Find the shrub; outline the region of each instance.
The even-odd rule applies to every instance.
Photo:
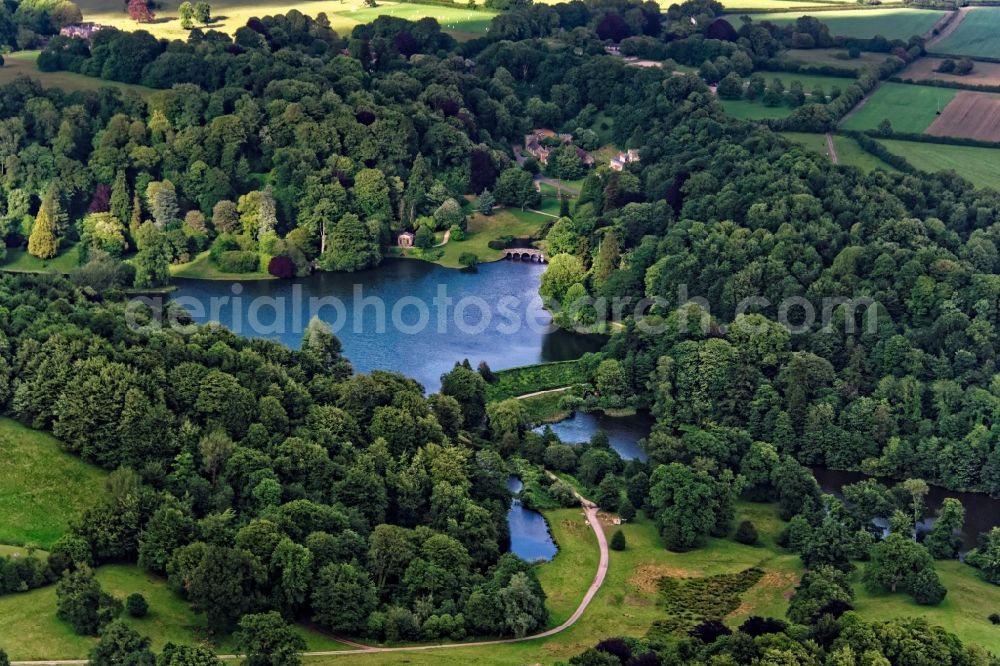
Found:
[[[229,273],[249,273],[254,272],[258,269],[260,261],[258,253],[238,250],[228,250],[221,253],[218,261],[218,265],[221,271]]]
[[[731,635],[732,631],[724,624],[721,621],[714,619],[703,621],[688,632],[690,636],[699,640],[703,643],[708,644],[712,643],[720,637]]]
[[[631,521],[635,519],[636,513],[636,509],[630,500],[626,497],[620,504],[618,513],[621,518],[626,521]]]
[[[748,545],[753,545],[757,543],[759,537],[758,532],[752,522],[748,520],[745,520],[740,523],[735,533],[734,538],[737,542]]]
[[[275,256],[270,259],[268,266],[268,272],[274,276],[283,279],[288,279],[294,277],[295,273],[295,264],[288,256]]]
[[[610,547],[612,550],[621,551],[625,550],[626,546],[626,540],[624,535],[621,530],[617,530],[613,535],[610,541]]]
[[[478,255],[472,252],[462,252],[458,258],[459,264],[466,268],[471,268],[475,267],[478,263]]]
[[[786,623],[778,619],[758,616],[751,616],[740,625],[739,631],[750,636],[755,637],[770,634],[783,633],[787,626]]]
[[[126,600],[125,605],[125,609],[129,615],[134,618],[141,618],[147,615],[149,608],[148,602],[142,594],[137,592],[129,595]]]
[[[991,623],[995,625],[1000,625],[1000,614],[996,613],[992,613],[987,617]]]
[[[566,507],[571,507],[579,504],[574,491],[569,484],[561,480],[557,480],[549,487],[548,492],[551,498],[561,506]]]

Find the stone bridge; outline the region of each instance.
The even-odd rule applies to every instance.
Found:
[[[543,251],[535,248],[508,248],[504,250],[504,259],[508,259],[546,263],[547,259]]]

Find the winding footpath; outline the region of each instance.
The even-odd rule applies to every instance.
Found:
[[[302,657],[340,656],[397,652],[423,651],[443,649],[483,647],[523,642],[546,638],[561,633],[575,624],[583,614],[602,586],[608,570],[609,562],[609,553],[607,540],[599,521],[597,505],[577,493],[575,494],[583,507],[587,522],[594,531],[600,550],[600,558],[597,570],[591,584],[576,610],[568,619],[561,624],[545,631],[524,637],[470,642],[420,645],[397,647],[384,647],[370,646],[336,637],[333,639],[354,647],[351,649],[303,652]],[[12,666],[63,666],[88,664],[88,660],[82,659],[11,661]],[[241,659],[243,655],[227,654],[217,656],[223,660],[232,660]],[[545,471],[552,479],[558,478],[552,473]]]

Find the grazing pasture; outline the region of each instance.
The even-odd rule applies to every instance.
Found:
[[[252,17],[282,14],[294,9],[312,17],[325,12],[332,27],[340,35],[348,35],[356,25],[367,23],[384,14],[412,20],[428,17],[436,18],[443,29],[460,39],[471,38],[484,33],[495,13],[480,7],[475,10],[460,6],[451,7],[385,2],[379,2],[377,7],[365,8],[361,0],[308,0],[298,3],[276,0],[252,0],[246,3],[234,0],[218,0],[212,3],[213,21],[202,27],[232,34]],[[155,9],[156,19],[150,23],[139,24],[129,19],[120,0],[82,0],[79,4],[85,20],[106,24],[124,30],[146,30],[158,38],[173,39],[186,39],[189,31],[181,27],[178,12],[179,0],[165,0]]]
[[[1000,57],[1000,41],[997,37],[1000,26],[1000,7],[975,7],[963,10],[964,18],[952,31],[929,49],[932,53],[978,57]]]
[[[956,95],[957,91],[952,89],[888,82],[879,87],[841,126],[845,129],[863,131],[877,128],[882,121],[888,119],[894,131],[908,133],[922,133],[938,118],[938,111],[943,111]]]
[[[889,39],[907,39],[914,35],[922,35],[928,32],[945,13],[941,11],[934,10],[899,8],[869,10],[847,9],[842,11],[816,12],[811,14],[807,11],[750,15],[753,20],[759,22],[768,21],[778,25],[792,23],[800,17],[808,15],[818,19],[827,25],[832,35],[852,38],[867,39],[880,35]],[[738,29],[741,23],[738,16],[732,14],[726,18]]]
[[[1000,86],[1000,63],[976,62],[973,71],[965,75],[959,75],[951,73],[942,73],[937,71],[943,59],[934,57],[923,57],[913,62],[898,75],[901,79],[917,82],[930,80],[937,81],[946,81],[969,86]]]
[[[991,187],[996,189],[1000,183],[1000,149],[970,146],[949,145],[893,140],[880,140],[892,152],[903,157],[916,168],[923,171],[932,172],[952,170],[979,187]]]
[[[967,91],[959,91],[954,98],[927,129],[925,133],[932,135],[968,138],[984,141],[1000,141],[1000,95]]]
[[[157,92],[153,89],[142,86],[109,81],[72,72],[61,71],[53,72],[43,72],[38,69],[36,63],[39,51],[21,51],[2,55],[5,63],[0,69],[0,85],[12,82],[21,74],[38,80],[44,88],[59,88],[68,92],[83,91],[95,91],[103,87],[113,87],[123,90],[131,90],[146,98]]]

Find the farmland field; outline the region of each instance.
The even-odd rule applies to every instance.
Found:
[[[984,85],[1000,85],[1000,63],[976,62],[972,72],[965,75],[947,74],[936,71],[943,59],[931,57],[923,57],[913,62],[897,76],[903,79],[918,82],[928,80],[947,81],[971,86]]]
[[[984,141],[1000,141],[1000,95],[968,91],[959,91],[952,101],[926,130],[927,134],[938,136],[947,136],[969,138]]]
[[[793,22],[801,16],[810,15],[827,24],[832,35],[853,38],[871,38],[877,35],[881,35],[889,39],[906,39],[914,35],[922,35],[930,30],[945,13],[941,11],[918,9],[889,9],[863,10],[850,9],[842,11],[809,13],[800,11],[796,12],[751,15],[752,20],[760,22],[767,21],[780,25]],[[738,29],[741,24],[738,16],[731,15],[726,18]]]
[[[951,33],[935,44],[929,50],[934,53],[961,55],[976,57],[1000,57],[1000,40],[996,39],[1000,28],[1000,8],[992,7],[977,7],[968,9],[963,20]]]
[[[833,140],[839,164],[858,167],[866,172],[877,168],[894,173],[896,169],[862,149],[855,140],[847,136],[833,135]],[[825,135],[797,132],[780,132],[781,135],[829,159]]]
[[[814,0],[721,0],[721,4],[727,9],[749,9],[753,10],[766,9],[787,9],[790,11],[800,10],[808,7],[827,6],[834,4],[854,5],[850,0],[821,0],[818,2]],[[660,3],[666,5],[671,3]]]
[[[795,62],[815,66],[830,66],[857,70],[868,65],[876,65],[882,63],[888,55],[883,53],[862,52],[860,57],[852,59],[844,57],[846,53],[845,49],[829,48],[831,49],[789,49],[780,53],[778,57],[782,61]]]
[[[1000,149],[969,146],[949,145],[893,140],[880,141],[892,152],[905,158],[916,168],[928,172],[952,170],[978,186],[997,188],[1000,183]]]
[[[445,30],[458,38],[471,38],[484,33],[495,13],[485,9],[471,10],[463,6],[449,7],[381,2],[374,8],[364,8],[361,0],[308,0],[299,4],[270,0],[239,2],[232,0],[221,0],[211,3],[214,21],[206,27],[231,34],[253,17],[282,14],[294,9],[311,16],[326,13],[332,27],[339,35],[349,35],[354,26],[372,21],[380,15],[391,15],[415,21],[424,17],[434,17]],[[175,39],[186,39],[189,32],[181,27],[177,11],[180,0],[165,0],[156,11],[158,17],[153,23],[138,24],[126,17],[120,0],[83,0],[79,3],[85,20],[94,21],[126,30],[145,29],[158,38]]]
[[[876,128],[882,120],[889,119],[895,132],[922,133],[936,120],[938,111],[944,109],[954,98],[957,91],[952,89],[894,83],[890,82],[883,85],[873,93],[865,104],[856,111],[843,125],[844,129],[864,131]]]

